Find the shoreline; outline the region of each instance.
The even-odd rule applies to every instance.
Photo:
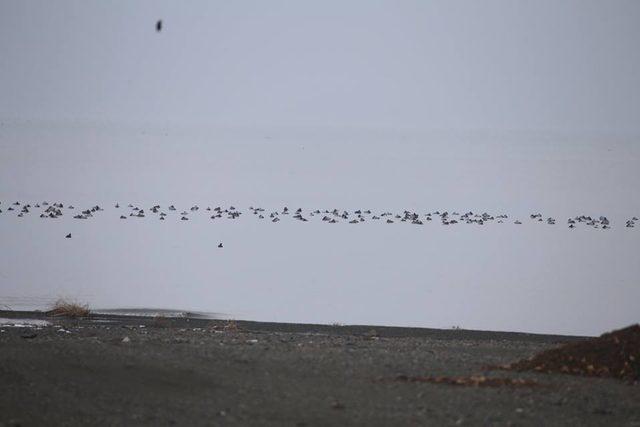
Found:
[[[522,341],[544,343],[561,343],[578,341],[593,338],[589,336],[529,333],[525,332],[478,330],[453,328],[449,329],[376,325],[351,325],[256,321],[251,320],[211,318],[200,316],[191,317],[187,315],[183,317],[173,316],[162,317],[162,321],[171,327],[181,328],[188,327],[207,327],[224,324],[232,320],[243,330],[262,333],[268,332],[349,335],[368,335],[374,330],[379,337],[398,338],[426,338],[450,340],[461,339],[477,340]],[[130,315],[99,313],[91,313],[90,317],[73,319],[57,316],[48,315],[45,311],[22,311],[0,310],[0,318],[25,318],[45,320],[60,323],[108,322],[114,325],[152,325],[157,317],[149,315]]]
[[[640,426],[640,387],[614,379],[533,372],[502,371],[494,368],[522,360],[566,342],[585,340],[581,337],[500,332],[366,326],[310,325],[223,320],[96,315],[86,320],[47,316],[44,312],[0,312],[0,318],[46,320],[50,326],[0,327],[0,426],[59,425],[142,425],[147,426],[199,425],[288,425],[302,427],[337,425],[387,426],[392,425],[527,425],[617,425]]]

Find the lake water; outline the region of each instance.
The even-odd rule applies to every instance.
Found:
[[[24,123],[0,126],[0,304],[15,309],[43,309],[60,296],[91,304],[91,308],[156,308],[212,313],[219,316],[251,320],[464,328],[592,335],[640,321],[640,227],[625,228],[625,220],[640,215],[640,150],[635,142],[616,138],[531,134],[415,133],[411,132],[295,129],[223,130],[32,124]],[[445,225],[436,220],[422,225],[368,220],[359,224],[326,224],[318,215],[303,223],[287,216],[275,224],[250,213],[249,206],[266,209],[343,210],[370,209],[376,213],[412,211],[422,214],[439,210],[510,215],[504,223]],[[6,208],[15,200],[33,204],[46,200],[76,206],[59,219],[41,219],[34,212],[20,219]],[[129,202],[147,210],[155,204],[177,207],[164,222],[155,215],[119,220]],[[567,218],[579,215],[606,216],[613,222],[610,231],[588,227],[567,228]],[[244,213],[238,220],[211,220],[205,207],[233,206]],[[97,204],[106,209],[87,220],[72,219],[72,215]],[[530,220],[529,214],[539,212],[557,219],[556,226]],[[177,213],[199,204],[200,209],[181,222]]]

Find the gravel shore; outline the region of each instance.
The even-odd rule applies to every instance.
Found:
[[[0,312],[0,363],[0,426],[25,425],[280,425],[303,426],[347,425],[611,425],[640,426],[640,387],[616,380],[551,374],[493,371],[486,367],[510,363],[564,343],[584,338],[514,333],[365,326],[303,325],[197,319],[156,319],[140,317],[97,316],[83,320],[53,319],[41,313]],[[527,379],[520,387],[511,382],[496,386],[470,386],[410,381],[406,378],[442,377]],[[19,317],[50,321],[48,326],[11,326]]]

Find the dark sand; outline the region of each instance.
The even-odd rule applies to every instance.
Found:
[[[50,319],[54,326],[35,328],[0,327],[0,425],[278,425],[301,426],[350,425],[615,425],[640,426],[640,387],[619,380],[526,372],[487,371],[486,366],[508,364],[561,344],[582,338],[495,332],[359,326],[332,326],[237,322],[239,329],[225,328],[225,321],[197,319],[172,319],[159,322],[149,318],[97,316],[89,320]],[[473,387],[406,380],[412,378],[448,376],[466,378],[472,375],[515,379],[494,387]],[[0,312],[0,317],[47,318],[41,313]]]

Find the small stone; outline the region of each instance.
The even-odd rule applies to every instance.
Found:
[[[379,334],[378,333],[375,329],[372,329],[370,330],[364,334],[365,338],[374,340],[379,338]]]
[[[343,410],[345,409],[345,405],[340,402],[336,400],[332,402],[331,405],[332,408],[338,410]]]

